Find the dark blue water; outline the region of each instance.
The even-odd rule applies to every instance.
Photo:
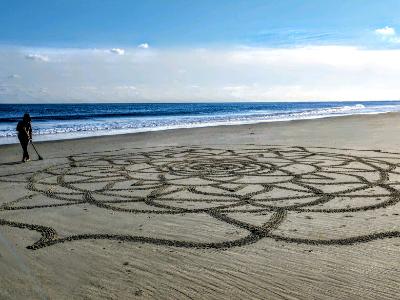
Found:
[[[35,140],[49,140],[145,131],[220,125],[228,125],[263,122],[285,121],[357,114],[384,113],[394,111],[400,111],[400,101],[382,101],[378,102],[324,102],[300,103],[296,102],[256,103],[221,103],[141,104],[38,104],[22,105],[0,104],[0,144],[16,142],[15,126],[25,112],[29,112],[32,118]]]

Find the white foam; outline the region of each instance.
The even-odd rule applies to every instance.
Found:
[[[79,138],[93,136],[111,135],[140,132],[186,128],[191,128],[212,126],[250,124],[266,122],[289,121],[295,120],[312,119],[359,114],[371,114],[384,113],[394,111],[400,111],[400,105],[381,105],[365,107],[362,103],[350,106],[347,105],[327,108],[313,109],[306,109],[294,111],[268,111],[262,112],[258,111],[233,114],[193,116],[157,117],[133,118],[88,120],[84,120],[72,122],[68,121],[63,121],[55,124],[35,122],[34,127],[34,133],[36,141]],[[0,128],[0,144],[17,143],[16,133],[13,125],[8,125],[9,127]]]

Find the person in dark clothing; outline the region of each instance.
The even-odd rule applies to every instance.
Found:
[[[32,134],[31,119],[30,115],[27,113],[25,113],[23,119],[19,121],[17,126],[18,138],[22,147],[23,151],[23,155],[22,162],[25,162],[30,160],[28,150],[28,146],[29,142],[32,138]]]

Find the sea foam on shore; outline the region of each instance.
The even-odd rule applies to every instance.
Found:
[[[264,122],[285,121],[320,118],[358,114],[373,114],[400,111],[400,101],[380,101],[378,102],[280,102],[258,103],[207,103],[127,104],[47,104],[21,105],[0,104],[0,144],[17,143],[15,125],[25,112],[30,112],[33,122],[35,140],[54,140],[138,132],[153,131],[169,129],[201,127],[221,125],[234,125]]]

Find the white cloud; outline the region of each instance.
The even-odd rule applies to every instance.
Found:
[[[382,40],[389,43],[396,44],[400,43],[400,36],[399,38],[394,28],[386,26],[385,27],[378,29],[377,28],[374,32],[381,37]]]
[[[128,85],[124,85],[122,86],[116,86],[116,89],[125,90],[131,90],[133,91],[138,89],[134,86]]]
[[[143,43],[139,45],[138,44],[138,48],[144,49],[148,49],[149,48],[149,44],[147,43]]]
[[[21,76],[17,74],[10,74],[12,75],[8,75],[7,78],[10,79],[17,79],[21,78]]]
[[[125,54],[125,50],[123,49],[117,48],[113,48],[109,50],[111,51],[109,52],[119,55],[123,55]]]
[[[393,27],[385,26],[385,27],[377,29],[374,32],[379,35],[387,37],[390,36],[395,36],[396,34],[396,32],[394,28]]]
[[[316,100],[365,100],[400,99],[400,86],[397,81],[400,76],[400,49],[384,50],[370,50],[344,46],[315,46],[298,48],[270,48],[182,49],[153,49],[146,51],[132,47],[116,60],[108,54],[110,49],[30,49],[29,52],[38,53],[51,59],[51,64],[32,64],[21,56],[25,49],[0,48],[0,76],[5,79],[16,71],[20,77],[18,80],[4,80],[4,85],[0,94],[0,102],[21,101],[43,102],[88,101],[102,102],[117,101],[139,102],[154,101],[285,101]]]
[[[24,56],[26,57],[25,58],[29,60],[33,60],[38,61],[48,62],[49,60],[48,56],[43,55],[39,54],[28,54]]]

